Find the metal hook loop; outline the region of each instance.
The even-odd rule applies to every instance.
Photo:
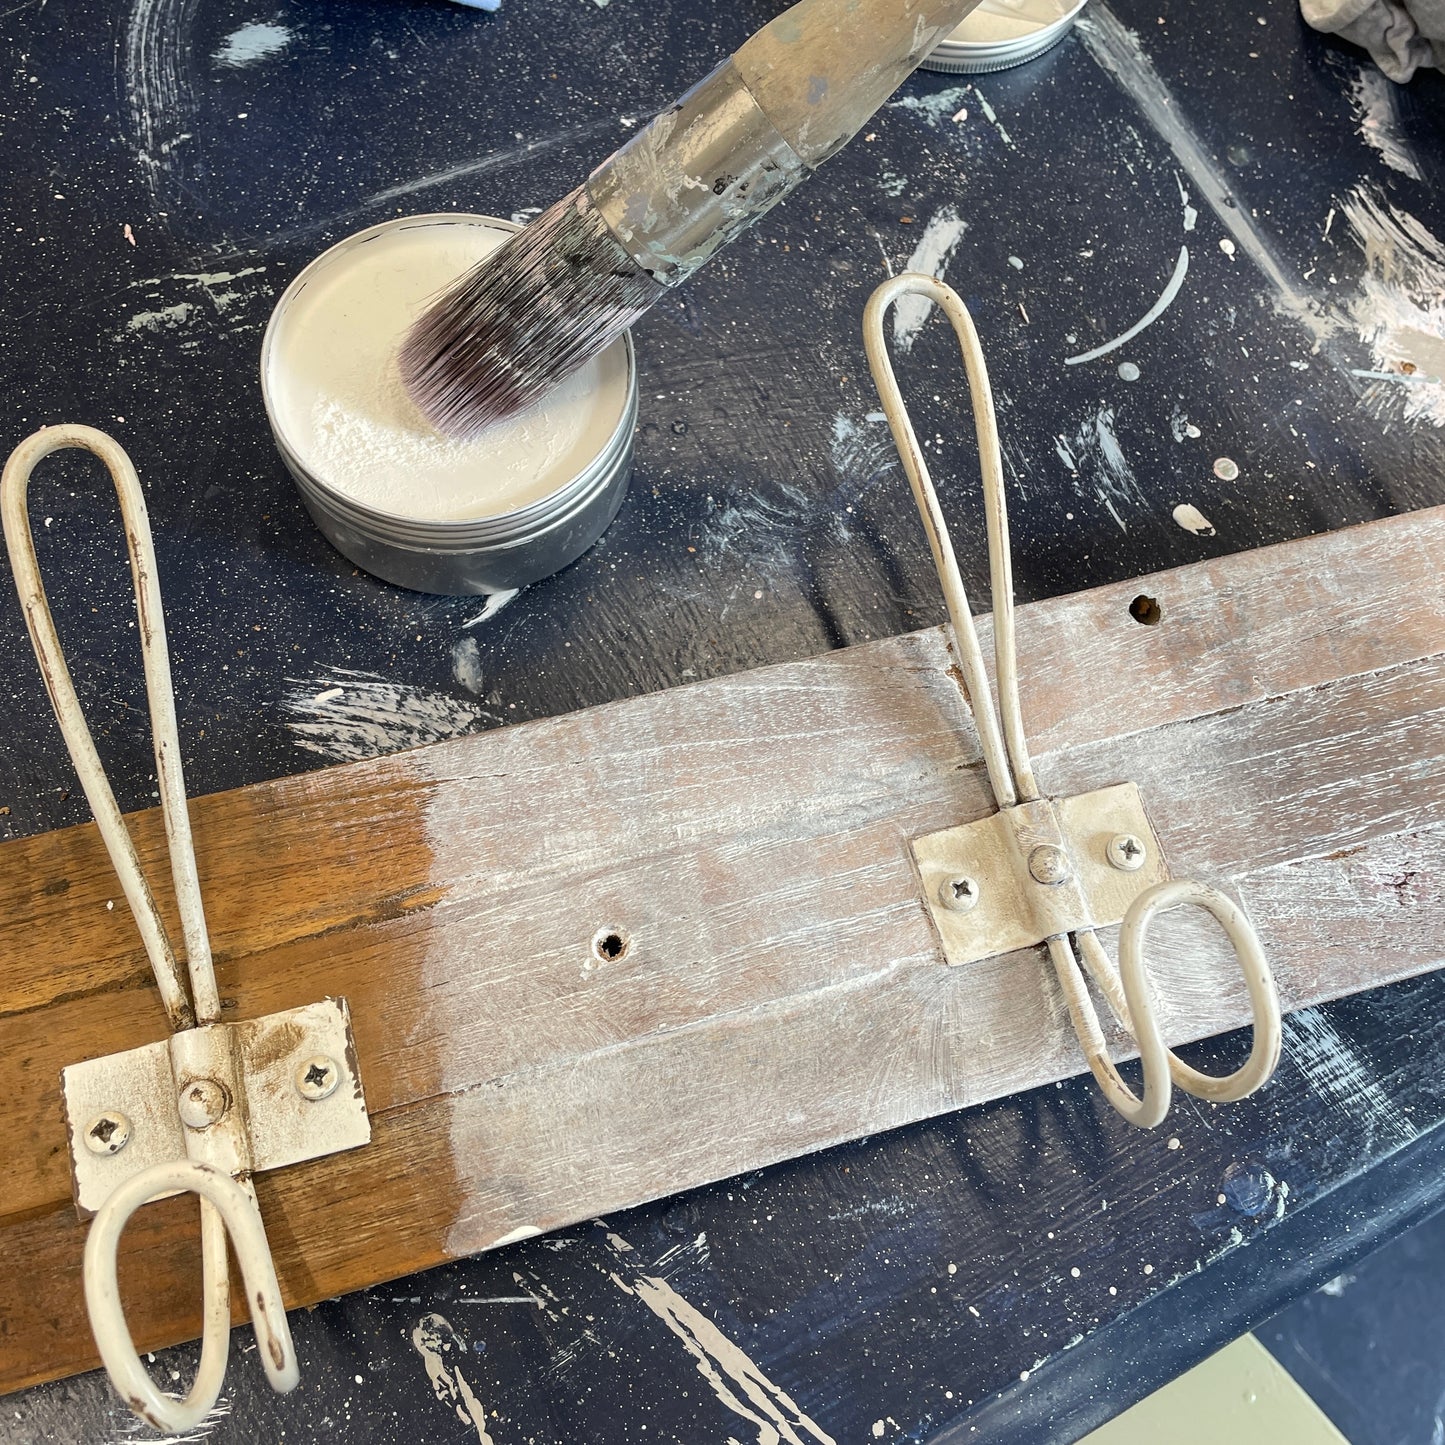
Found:
[[[260,1211],[250,1193],[223,1171],[192,1159],[155,1164],[118,1186],[94,1217],[85,1245],[83,1275],[87,1311],[100,1355],[113,1384],[132,1409],[157,1429],[182,1433],[195,1428],[215,1405],[223,1383],[230,1329],[227,1233],[241,1270],[263,1367],[274,1390],[287,1393],[299,1382],[299,1368]],[[204,1321],[200,1362],[191,1392],[182,1400],[159,1392],[138,1356],[126,1323],[116,1272],[119,1237],[134,1212],[147,1202],[179,1190],[198,1194],[202,1211]]]
[[[121,446],[102,431],[79,424],[43,428],[15,447],[0,476],[0,519],[29,634],[62,734],[139,930],[173,1029],[219,1020],[220,1011],[189,823],[163,614],[147,512],[134,466]],[[185,946],[191,990],[173,949],[89,731],[54,624],[39,569],[28,512],[27,490],[32,470],[43,457],[67,447],[90,451],[106,465],[119,498],[135,592],[158,783]]]
[[[1258,937],[1241,908],[1220,891],[1191,880],[1172,880],[1152,886],[1130,906],[1121,925],[1119,969],[1114,971],[1094,930],[1080,931],[1077,940],[1086,970],[1097,983],[1119,1021],[1137,1040],[1144,1079],[1142,1099],[1131,1091],[1109,1058],[1098,1018],[1072,949],[1065,938],[1049,939],[1050,954],[1077,1033],[1097,1083],[1115,1109],[1135,1125],[1155,1128],[1168,1113],[1173,1083],[1194,1096],[1217,1102],[1236,1101],[1254,1092],[1271,1077],[1280,1056],[1282,1036],[1278,997]],[[1250,1055],[1239,1069],[1221,1077],[1193,1070],[1164,1045],[1144,958],[1144,943],[1148,927],[1157,914],[1190,904],[1203,908],[1218,921],[1231,942],[1250,997],[1254,1020]]]
[[[205,1064],[225,1065],[232,1057],[216,985],[189,820],[162,607],[147,511],[134,467],[119,443],[91,427],[68,425],[42,429],[16,447],[0,476],[0,518],[29,634],[61,731],[141,935],[174,1034],[170,1042],[172,1067],[191,1059],[206,1078]],[[156,1427],[183,1432],[198,1424],[220,1395],[231,1325],[227,1231],[241,1265],[264,1365],[275,1389],[291,1389],[299,1376],[260,1212],[248,1189],[203,1159],[192,1157],[151,1165],[114,1186],[94,1216],[84,1252],[84,1286],[95,1339],[113,1383],[132,1406]],[[184,936],[186,968],[179,963],[83,715],[46,597],[28,514],[27,490],[32,470],[43,457],[64,447],[88,450],[107,466],[119,500],[134,587],[157,774],[172,873]],[[179,1402],[158,1392],[141,1366],[126,1325],[115,1278],[119,1235],[136,1207],[164,1193],[191,1191],[201,1196],[204,1331],[198,1375],[189,1397]],[[245,1123],[232,1115],[213,1135],[184,1130],[187,1154],[209,1150],[248,1174],[252,1164]]]
[[[1000,808],[1039,798],[1024,731],[1017,686],[1012,569],[1000,444],[987,367],[973,320],[959,295],[935,277],[904,272],[876,287],[865,308],[864,345],[877,390],[927,534],[943,594],[990,781]],[[942,308],[958,337],[973,408],[983,480],[994,613],[994,648],[1000,705],[995,709],[965,589],[928,467],[898,386],[884,336],[883,323],[888,308],[906,294],[921,295]]]
[[[864,344],[880,399],[929,540],[990,782],[1001,812],[1041,800],[1027,747],[1018,691],[1011,556],[998,429],[984,357],[973,321],[959,295],[935,277],[905,272],[882,283],[871,295],[864,316]],[[1158,882],[1134,899],[1122,917],[1119,970],[1113,968],[1092,926],[1074,932],[1083,963],[1123,1027],[1136,1038],[1144,1071],[1143,1098],[1132,1093],[1113,1064],[1069,934],[1040,931],[1048,949],[1084,1053],[1105,1097],[1130,1123],[1155,1127],[1168,1112],[1172,1085],[1211,1100],[1235,1100],[1250,1094],[1269,1078],[1280,1056],[1281,1029],[1278,999],[1259,940],[1242,908],[1217,890],[1192,881]],[[920,295],[944,311],[959,342],[973,409],[985,499],[992,594],[997,706],[991,693],[965,589],[931,477],[899,388],[885,340],[883,323],[888,309],[903,295]],[[1253,1044],[1247,1063],[1227,1076],[1214,1077],[1192,1069],[1165,1047],[1143,956],[1146,931],[1156,914],[1188,903],[1202,907],[1216,918],[1233,944],[1253,1009]]]

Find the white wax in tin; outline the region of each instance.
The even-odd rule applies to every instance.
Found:
[[[1076,0],[984,0],[952,31],[945,42],[979,45],[1005,44],[1028,38],[1059,22],[1079,7]]]
[[[526,411],[465,442],[443,436],[426,423],[406,394],[396,368],[396,351],[413,320],[453,279],[499,246],[509,233],[471,218],[410,222],[322,260],[276,320],[266,375],[272,413],[284,441],[309,473],[340,493],[384,513],[422,520],[467,520],[513,511],[549,495],[577,476],[604,447],[623,416],[628,390],[624,347],[615,344]]]

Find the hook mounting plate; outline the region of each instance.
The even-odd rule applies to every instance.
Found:
[[[172,1046],[175,1039],[211,1046],[214,1064],[195,1069],[200,1056],[193,1047],[186,1075],[203,1071],[227,1117],[205,1127],[218,1131],[236,1123],[249,1142],[248,1172],[260,1172],[354,1148],[370,1142],[370,1126],[357,1065],[349,1012],[344,998],[326,1000],[251,1020],[187,1030],[167,1040],[69,1066],[61,1073],[76,1206],[83,1217],[93,1214],[119,1185],[152,1165],[188,1158],[187,1126],[178,1107],[177,1074]],[[98,1122],[120,1114],[126,1123],[125,1144],[111,1153],[97,1153],[85,1136]],[[338,1074],[324,1097],[297,1085],[314,1061],[319,1070],[332,1065]]]
[[[1120,923],[1133,899],[1171,874],[1135,784],[1126,783],[1075,796],[1017,804],[975,822],[917,838],[912,845],[926,903],[949,965],[963,965],[1044,942],[1049,937]],[[1110,843],[1120,839],[1133,840],[1143,851],[1142,862],[1129,868],[1110,861]]]

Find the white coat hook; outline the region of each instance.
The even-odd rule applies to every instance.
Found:
[[[872,375],[930,542],[987,771],[1000,812],[992,818],[914,842],[928,902],[950,962],[965,963],[1029,943],[1045,942],[1090,1069],[1110,1104],[1132,1123],[1153,1128],[1167,1115],[1173,1084],[1199,1097],[1220,1101],[1245,1098],[1271,1077],[1282,1047],[1278,997],[1258,938],[1240,907],[1216,888],[1167,878],[1161,851],[1131,784],[1068,800],[1041,797],[1029,757],[1018,693],[1011,558],[1000,446],[986,366],[975,327],[961,297],[935,277],[906,272],[879,285],[865,307],[864,340]],[[919,296],[941,308],[959,340],[975,418],[987,520],[998,698],[995,706],[967,597],[929,471],[896,381],[882,325],[888,310],[903,295]],[[1247,1063],[1226,1077],[1209,1076],[1189,1067],[1165,1046],[1144,961],[1146,931],[1156,914],[1188,904],[1204,908],[1219,922],[1234,948],[1253,1009],[1253,1043]],[[1145,1083],[1142,1098],[1132,1093],[1111,1061],[1079,960],[1139,1048]],[[1109,962],[1096,929],[1120,921],[1120,968]],[[1002,886],[985,887],[978,876],[986,871]]]
[[[263,1369],[276,1392],[287,1393],[299,1382],[299,1369],[260,1212],[251,1194],[230,1176],[209,1165],[188,1159],[154,1165],[119,1186],[94,1217],[85,1246],[83,1280],[88,1314],[101,1359],[116,1390],[140,1416],[157,1429],[184,1432],[195,1428],[215,1405],[223,1383],[230,1332],[227,1234],[236,1255],[249,1301]],[[201,1357],[191,1392],[181,1401],[156,1389],[136,1351],[125,1320],[117,1276],[117,1251],[121,1232],[135,1210],[143,1204],[179,1191],[195,1192],[201,1199],[204,1317]]]
[[[276,1391],[292,1390],[300,1377],[277,1277],[251,1181],[252,1173],[366,1143],[370,1131],[360,1087],[336,1088],[355,1056],[345,1000],[330,1000],[243,1024],[224,1023],[203,909],[182,769],[163,614],[148,516],[136,473],[126,453],[111,437],[88,426],[67,425],[45,428],[17,446],[0,477],[0,520],[31,641],[65,742],[136,922],[173,1034],[170,1040],[72,1066],[63,1075],[77,1204],[95,1215],[86,1242],[83,1273],[86,1304],[99,1352],[115,1388],[137,1413],[158,1429],[179,1433],[193,1429],[214,1405],[222,1388],[230,1331],[228,1236],[240,1267],[264,1369]],[[90,451],[106,465],[118,495],[134,586],[158,782],[184,944],[184,968],[177,957],[84,718],[46,599],[28,517],[27,488],[33,468],[44,456],[67,447]],[[126,1325],[115,1272],[120,1235],[134,1211],[148,1201],[179,1192],[197,1193],[201,1214],[204,1330],[197,1378],[185,1400],[160,1392],[146,1373]],[[298,1061],[337,1070],[330,1089],[314,1098],[295,1089],[284,1099],[262,1087],[247,1067],[252,1050],[275,1061],[277,1037],[286,1038]],[[255,1158],[246,1121],[268,1114],[268,1156]],[[158,1091],[169,1095],[170,1112],[154,1108]],[[148,1120],[148,1130],[133,1129],[131,1120]]]

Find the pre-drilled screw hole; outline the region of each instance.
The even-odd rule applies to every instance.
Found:
[[[626,935],[617,929],[602,929],[593,937],[592,950],[595,957],[600,963],[612,963],[624,957],[629,947],[629,941]]]
[[[1129,604],[1129,614],[1138,622],[1144,625],[1157,625],[1162,619],[1162,609],[1157,599],[1141,593]]]

